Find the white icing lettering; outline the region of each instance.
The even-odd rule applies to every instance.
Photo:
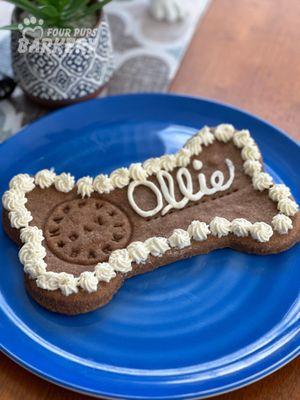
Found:
[[[142,182],[140,181],[132,181],[128,188],[128,198],[129,202],[132,207],[136,212],[137,213],[143,217],[150,217],[154,215],[160,211],[163,207],[163,203],[162,194],[154,183],[147,181]],[[155,208],[146,211],[141,209],[136,203],[136,202],[134,198],[134,192],[137,186],[145,186],[152,190],[156,197],[157,202],[157,206]]]
[[[175,185],[173,176],[168,172],[164,170],[159,171],[156,176],[160,186],[160,190],[153,182],[145,181],[142,182],[136,181],[131,182],[128,188],[128,199],[130,204],[137,214],[143,217],[151,217],[161,211],[162,215],[164,215],[172,209],[181,209],[185,207],[189,201],[198,202],[204,195],[211,195],[221,191],[225,191],[232,185],[235,174],[235,169],[231,159],[226,159],[225,162],[228,169],[229,177],[226,183],[224,175],[220,170],[215,171],[211,176],[209,185],[205,176],[201,171],[198,175],[199,191],[194,192],[192,177],[191,173],[186,167],[182,167],[177,171],[176,178],[180,191],[183,197],[179,201],[175,196]],[[141,185],[145,186],[152,190],[156,197],[157,203],[156,207],[150,210],[142,210],[137,204],[134,197],[134,192],[136,187]],[[200,160],[197,164],[195,159],[193,164],[196,170],[200,170],[203,166]],[[163,197],[167,203],[167,204],[163,209]]]

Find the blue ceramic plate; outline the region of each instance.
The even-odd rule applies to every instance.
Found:
[[[227,249],[172,264],[153,272],[128,280],[109,305],[92,313],[75,317],[67,317],[48,312],[40,307],[26,295],[23,285],[23,274],[18,259],[16,247],[0,229],[0,343],[4,352],[26,368],[44,378],[71,389],[103,397],[137,399],[186,399],[204,397],[236,389],[261,378],[279,368],[299,354],[300,270],[299,265],[300,247],[296,246],[283,254],[268,256],[247,255]],[[107,172],[118,167],[176,150],[202,125],[215,125],[225,121],[233,124],[238,128],[249,128],[262,149],[267,169],[279,183],[282,179],[291,187],[296,198],[300,200],[299,176],[300,164],[299,146],[276,128],[242,111],[210,101],[167,95],[137,95],[114,97],[87,102],[53,113],[29,126],[20,133],[0,146],[1,189],[6,188],[10,178],[20,172],[33,173],[40,169],[54,166],[57,172],[69,171],[77,177]]]

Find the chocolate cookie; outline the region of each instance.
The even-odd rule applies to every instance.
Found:
[[[6,233],[21,246],[19,257],[24,267],[26,288],[29,294],[40,304],[50,310],[66,314],[77,314],[90,311],[107,303],[121,286],[126,278],[151,270],[174,261],[226,247],[251,253],[266,254],[276,253],[288,249],[300,240],[300,219],[297,204],[294,200],[288,187],[283,184],[275,184],[269,174],[264,172],[260,151],[247,130],[236,131],[230,124],[222,124],[215,128],[205,127],[189,140],[182,149],[175,154],[165,155],[113,171],[109,176],[101,174],[94,178],[84,177],[76,181],[68,172],[57,175],[51,170],[41,170],[33,177],[26,174],[17,175],[10,181],[10,189],[3,194],[3,222]]]

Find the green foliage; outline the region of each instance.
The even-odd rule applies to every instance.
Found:
[[[90,15],[94,14],[112,0],[100,0],[96,1],[86,0],[5,0],[38,19],[43,19],[45,26],[52,27],[62,27],[60,28],[74,27],[78,21]],[[16,29],[17,25],[9,25],[3,29]]]

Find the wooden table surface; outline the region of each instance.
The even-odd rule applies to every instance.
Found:
[[[243,108],[279,126],[295,138],[300,139],[300,0],[213,0],[197,31],[180,70],[172,86],[171,91],[221,100]],[[81,400],[90,398],[57,387],[27,372],[0,353],[0,400]],[[285,367],[262,380],[238,391],[213,398],[220,400],[300,400],[300,357]]]

